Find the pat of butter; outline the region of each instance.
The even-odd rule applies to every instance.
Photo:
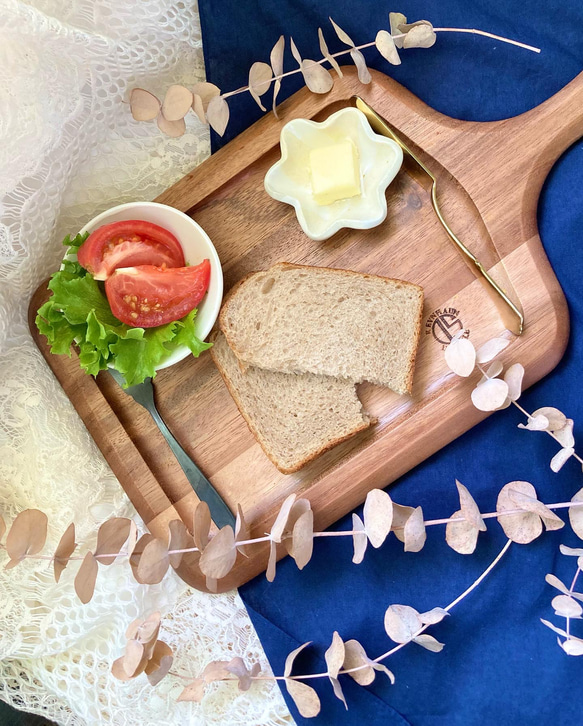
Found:
[[[309,156],[309,161],[311,176],[312,192],[317,205],[327,205],[339,200],[361,195],[361,184],[358,151],[356,146],[352,140],[347,139],[338,143],[328,146],[312,149]]]

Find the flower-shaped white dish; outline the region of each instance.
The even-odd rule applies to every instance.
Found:
[[[401,167],[403,159],[402,149],[397,143],[373,132],[364,114],[356,108],[349,107],[336,112],[323,122],[316,122],[304,119],[295,119],[287,123],[281,131],[281,159],[267,171],[264,182],[267,193],[273,198],[293,206],[302,229],[311,239],[319,241],[327,239],[342,228],[369,229],[383,222],[387,214],[386,189]],[[361,194],[326,205],[318,205],[313,197],[309,160],[310,150],[334,144],[347,139],[352,140],[358,150],[361,181]]]
[[[214,246],[205,231],[189,216],[172,207],[154,202],[131,202],[114,207],[100,214],[87,223],[80,232],[91,232],[104,225],[120,221],[136,219],[154,223],[173,233],[181,244],[187,264],[194,265],[198,264],[208,257],[211,267],[211,274],[209,287],[203,301],[199,304],[195,322],[195,333],[202,341],[208,336],[217,318],[221,306],[223,291],[223,278],[220,260]],[[182,360],[191,354],[189,348],[183,346],[174,350],[157,366],[156,370],[164,369]]]

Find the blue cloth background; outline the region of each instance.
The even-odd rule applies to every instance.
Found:
[[[433,49],[404,51],[400,67],[391,67],[372,49],[365,52],[369,65],[391,75],[435,109],[459,119],[493,120],[516,115],[543,102],[583,69],[583,8],[579,0],[511,0],[495,4],[489,0],[404,0],[395,8],[377,0],[199,0],[208,78],[226,91],[245,85],[249,67],[255,60],[268,60],[270,49],[281,33],[292,35],[305,57],[318,57],[317,28],[322,26],[332,52],[342,49],[326,20],[329,14],[359,43],[371,41],[379,28],[388,27],[388,10],[400,10],[411,19],[428,18],[437,26],[480,28],[542,47],[540,56],[487,39],[466,35],[442,34]],[[539,622],[541,617],[565,623],[552,615],[551,600],[556,593],[543,579],[551,571],[570,582],[576,562],[558,554],[560,542],[576,546],[578,541],[568,526],[562,531],[546,534],[529,546],[513,545],[496,570],[446,620],[429,631],[447,645],[439,655],[410,644],[387,662],[398,679],[393,687],[380,674],[372,687],[362,688],[343,678],[349,708],[346,712],[324,680],[316,685],[324,706],[318,719],[304,721],[290,703],[296,722],[330,726],[472,726],[490,722],[502,726],[530,724],[582,724],[581,691],[583,658],[568,657],[558,648],[555,635]],[[391,603],[409,604],[421,610],[449,603],[485,569],[505,542],[499,525],[491,519],[473,557],[460,556],[445,546],[443,527],[431,527],[423,553],[406,555],[393,537],[379,550],[369,551],[361,566],[352,565],[350,539],[317,541],[313,559],[301,573],[289,558],[281,562],[274,584],[260,576],[240,590],[276,674],[282,674],[286,653],[305,641],[314,641],[313,649],[298,661],[299,672],[324,671],[322,657],[336,629],[344,639],[358,638],[372,657],[390,649],[383,627],[384,610]],[[521,415],[513,408],[497,413],[392,485],[390,495],[401,504],[422,505],[427,517],[445,517],[458,508],[454,478],[467,484],[483,511],[493,511],[498,490],[509,481],[522,478],[534,484],[543,502],[568,500],[583,484],[581,469],[573,459],[556,475],[547,466],[558,446],[548,436],[517,430]],[[569,301],[572,329],[569,348],[559,367],[522,397],[527,410],[553,404],[575,420],[576,443],[583,449],[583,400],[580,379],[583,356],[583,254],[583,144],[578,142],[558,161],[548,178],[539,203],[539,229],[546,250]],[[247,94],[231,100],[232,118],[224,140],[212,139],[216,148],[256,120],[261,113]],[[281,99],[298,88],[296,77],[284,80]],[[334,527],[350,529],[349,516]],[[574,624],[574,631],[583,637],[583,625]],[[294,64],[286,50],[286,70]]]

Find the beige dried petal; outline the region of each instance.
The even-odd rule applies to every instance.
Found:
[[[312,718],[318,715],[321,707],[319,698],[315,690],[306,684],[299,681],[286,678],[285,683],[288,692],[295,704],[301,716],[305,718]]]
[[[319,47],[323,57],[327,60],[338,75],[341,79],[343,77],[343,73],[337,61],[332,55],[329,50],[327,45],[321,28],[318,28]]]
[[[556,473],[559,472],[568,459],[574,454],[574,447],[569,447],[560,449],[551,460],[550,465],[551,470]]]
[[[242,658],[237,656],[232,659],[228,664],[226,668],[230,673],[237,676],[238,680],[238,687],[240,691],[248,691],[252,683],[250,673],[247,668],[245,663]]]
[[[241,506],[238,503],[237,507],[237,511],[235,529],[235,537],[237,549],[240,553],[246,557],[249,557],[249,545],[239,545],[238,542],[250,539],[250,528],[245,519]]]
[[[423,625],[431,625],[436,624],[442,621],[445,617],[449,616],[449,612],[441,607],[435,607],[428,611],[419,614],[419,617]]]
[[[353,514],[352,519],[353,539],[354,553],[352,561],[355,564],[360,564],[364,558],[368,543],[368,537],[366,536],[364,524],[358,515]]]
[[[194,679],[191,683],[187,685],[178,697],[176,702],[194,702],[199,703],[202,699],[204,695],[205,683],[202,679]]]
[[[296,61],[300,67],[301,69],[302,59],[301,54],[300,54],[298,49],[293,38],[294,37],[290,37],[290,48],[293,56]]]
[[[209,533],[212,522],[209,508],[206,502],[200,501],[196,506],[193,517],[193,536],[196,547],[202,552],[206,547],[209,541]]]
[[[163,133],[172,138],[178,138],[184,134],[186,130],[186,126],[184,118],[174,121],[170,121],[165,118],[161,112],[157,118],[157,123],[158,127]]]
[[[91,552],[87,552],[78,571],[74,581],[74,585],[77,595],[83,604],[87,604],[91,599],[93,595],[98,571],[98,566],[97,561]]]
[[[508,396],[512,402],[519,399],[522,391],[522,383],[525,371],[523,365],[517,363],[510,366],[504,374],[504,380],[508,386]]]
[[[277,543],[281,542],[282,537],[285,530],[292,507],[296,499],[296,494],[294,493],[288,496],[284,501],[281,506],[275,521],[272,527],[270,535],[272,540]]]
[[[328,648],[325,653],[325,659],[327,666],[327,671],[330,678],[337,678],[339,670],[341,669],[344,661],[345,653],[344,643],[343,642],[337,631],[334,631],[331,645]]]
[[[426,541],[426,531],[424,521],[422,508],[419,506],[413,510],[404,527],[404,552],[417,552],[422,549]]]
[[[237,553],[233,528],[229,525],[226,525],[212,538],[206,547],[199,561],[201,571],[207,576],[216,579],[220,579],[228,574],[235,563]]]
[[[481,346],[478,349],[476,353],[476,362],[480,364],[484,364],[491,361],[510,344],[510,340],[500,337],[496,337],[487,341]]]
[[[262,111],[267,111],[260,101],[260,97],[267,92],[271,83],[272,75],[272,69],[269,64],[262,62],[256,62],[250,67],[248,82],[249,92]]]
[[[354,47],[355,45],[353,41],[349,35],[341,28],[337,25],[331,17],[328,17],[339,39],[344,43],[349,46]]]
[[[353,668],[359,669],[348,673],[359,685],[366,686],[370,685],[375,680],[375,671],[369,663],[369,659],[364,648],[358,641],[353,639],[344,643],[345,651],[344,661],[342,667],[343,670],[349,670]]]
[[[564,427],[560,429],[553,432],[557,440],[558,440],[562,447],[566,448],[570,448],[574,447],[575,443],[573,433],[573,429],[574,423],[573,419],[567,419]]]
[[[201,99],[205,113],[212,98],[221,94],[220,89],[216,85],[209,82],[200,82],[195,84],[192,89],[193,95],[198,95]]]
[[[102,564],[107,566],[112,564],[120,552],[130,533],[131,520],[127,518],[121,518],[117,517],[105,521],[100,526],[98,532],[96,549],[94,553]],[[113,555],[110,557],[105,557],[102,555]]]
[[[502,372],[503,368],[503,363],[498,360],[494,360],[487,369],[485,375],[480,379],[479,383],[483,382],[489,378],[496,378]]]
[[[444,644],[438,641],[432,636],[428,634],[421,634],[413,639],[414,642],[419,645],[432,652],[439,652],[444,648]]]
[[[436,34],[430,24],[426,24],[424,23],[410,28],[407,32],[403,42],[403,48],[428,48],[433,46],[436,41]]]
[[[446,524],[446,542],[452,549],[460,554],[472,554],[475,550],[479,533],[479,529],[474,526],[471,522],[467,521],[464,517],[463,521],[451,521]],[[463,511],[459,510],[452,514],[452,518],[463,517]]]
[[[168,547],[160,540],[156,538],[146,544],[137,567],[137,581],[143,584],[157,584],[162,581],[169,567],[169,562]]]
[[[393,501],[393,522],[391,528],[398,540],[402,542],[405,542],[404,533],[404,527],[407,521],[415,509],[408,506],[400,505]]]
[[[399,26],[407,24],[407,17],[401,13],[391,12],[389,13],[390,29],[391,36],[400,35],[401,31],[399,30]],[[397,48],[402,48],[403,44],[404,38],[395,38],[394,41]]]
[[[221,96],[214,96],[209,103],[206,112],[207,120],[210,125],[218,135],[223,136],[229,120],[229,107],[226,100]]]
[[[282,34],[271,51],[270,56],[270,61],[273,71],[275,77],[283,75],[283,63],[285,44],[285,39]],[[276,100],[281,86],[281,82],[277,77],[274,83],[272,105],[272,109],[277,119],[276,104]]]
[[[535,417],[541,415],[547,418],[549,423],[548,427],[551,431],[555,432],[563,428],[567,423],[567,417],[559,409],[552,407],[542,407],[533,412],[532,416]]]
[[[583,655],[583,640],[569,636],[569,639],[562,643],[561,646],[565,652],[569,655],[574,656],[579,656]]]
[[[231,674],[227,667],[230,663],[230,661],[222,661],[216,660],[208,663],[205,667],[201,675],[205,682],[208,683],[225,680],[229,678]]]
[[[365,529],[367,535],[371,543],[374,548],[379,548],[383,543],[390,532],[393,520],[393,504],[389,495],[381,489],[373,489],[368,493],[365,501],[363,513]]]
[[[158,98],[150,92],[140,88],[133,88],[130,94],[130,110],[135,121],[147,121],[155,119],[160,112],[161,104]]]
[[[555,615],[567,618],[580,618],[583,613],[583,607],[573,598],[566,595],[559,595],[554,597],[551,604],[555,611]]]
[[[399,65],[401,62],[395,43],[391,34],[385,30],[379,30],[375,39],[375,45],[380,54],[390,63],[394,65]]]
[[[310,91],[317,94],[323,94],[329,92],[333,86],[334,82],[330,72],[314,60],[307,59],[302,61],[301,67],[301,71],[307,86]]]
[[[197,94],[193,94],[193,99],[192,108],[194,112],[199,119],[203,124],[207,123],[203,102],[201,97]]]
[[[193,94],[189,89],[179,84],[176,84],[169,87],[165,95],[161,110],[163,115],[167,121],[178,121],[184,118],[190,109],[194,99]]]
[[[493,411],[500,408],[505,404],[508,394],[508,386],[505,381],[498,379],[491,379],[480,384],[472,391],[471,398],[473,404],[478,410],[485,411]]]
[[[176,519],[169,522],[169,539],[168,550],[180,550],[194,547],[194,542],[185,525],[180,519]],[[175,554],[169,554],[169,563],[172,568],[176,569],[181,563],[184,553],[180,552]]]
[[[524,511],[519,513],[500,516],[498,520],[507,537],[514,542],[522,544],[528,544],[542,534],[543,525],[540,516],[532,512]],[[501,513],[508,510],[516,510],[517,506],[510,493],[511,488],[536,499],[536,492],[533,486],[527,482],[515,481],[505,485],[500,492],[497,501],[496,512]]]
[[[508,492],[510,499],[517,507],[526,511],[533,512],[539,515],[543,521],[547,530],[554,530],[561,529],[564,525],[563,520],[541,502],[534,496],[524,493],[523,488],[517,489],[510,488]]]
[[[269,543],[270,547],[268,563],[266,570],[266,578],[269,582],[273,582],[275,578],[276,573],[277,553],[277,549],[276,544],[272,539]]]
[[[537,416],[532,415],[529,417],[526,425],[522,424],[518,424],[518,428],[534,431],[544,431],[549,429],[549,420],[542,414],[535,415]]]
[[[303,514],[311,509],[311,505],[309,500],[303,498],[295,500],[291,508],[283,534],[282,539],[285,548],[289,555],[293,550],[293,540],[291,536],[286,537],[283,535],[291,535],[296,522]]]
[[[285,662],[284,669],[284,675],[286,678],[291,675],[293,667],[294,662],[298,654],[304,649],[311,644],[312,641],[308,641],[292,651],[288,655]]]
[[[475,368],[476,358],[476,352],[472,342],[466,338],[452,339],[445,351],[445,361],[449,368],[457,375],[464,377],[469,377]]]
[[[574,532],[579,538],[583,540],[583,506],[569,507],[569,518],[571,526]],[[571,502],[583,502],[583,487],[572,497]]]
[[[55,580],[58,584],[62,573],[68,564],[69,563],[69,559],[76,547],[75,536],[75,527],[74,523],[71,523],[61,538],[54,555],[54,574]]]
[[[333,688],[334,694],[344,705],[345,709],[348,710],[347,703],[340,683],[338,679],[336,678],[329,677],[329,680]]]
[[[354,48],[354,49],[350,51],[350,55],[357,69],[358,77],[359,81],[364,84],[368,84],[371,82],[372,78],[369,71],[363,54],[358,49]]]
[[[125,652],[123,658],[123,668],[127,676],[131,679],[135,674],[142,660],[144,653],[144,645],[136,640],[129,640],[126,644]]]
[[[410,641],[413,637],[422,627],[422,623],[420,619],[419,614],[415,609],[409,606],[399,605],[392,605],[386,610],[384,621],[385,630],[388,636],[394,641],[398,643],[404,643]]]
[[[46,514],[36,509],[28,509],[19,513],[13,522],[6,539],[6,549],[10,559],[19,561],[27,555],[33,555],[39,553],[43,548],[46,541],[48,520]]]
[[[480,510],[472,496],[466,487],[456,479],[456,486],[458,491],[460,502],[460,508],[463,515],[468,522],[481,531],[486,531],[487,527],[482,517]]]
[[[298,518],[293,528],[292,541],[292,545],[293,549],[291,555],[295,561],[299,570],[302,570],[312,557],[313,549],[313,536],[314,532],[313,519],[313,512],[308,510]]]

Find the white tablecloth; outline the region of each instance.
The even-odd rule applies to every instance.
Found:
[[[195,3],[184,0],[0,0],[0,510],[8,521],[24,508],[37,507],[49,515],[48,550],[54,548],[66,526],[74,520],[82,552],[94,544],[97,524],[111,515],[136,516],[133,508],[32,341],[26,323],[27,301],[40,282],[56,267],[63,252],[60,240],[100,211],[124,201],[151,199],[210,154],[208,132],[191,114],[185,136],[169,140],[152,125],[133,122],[126,102],[129,88],[140,84],[161,95],[171,82],[191,84],[204,78],[199,18]],[[44,715],[62,724],[89,726],[100,724],[130,725],[241,724],[245,726],[292,723],[278,688],[268,681],[240,695],[233,684],[215,684],[200,705],[175,702],[182,682],[170,676],[153,690],[143,676],[127,684],[115,681],[108,670],[123,648],[125,627],[136,616],[159,609],[164,613],[162,637],[176,650],[175,670],[196,675],[208,660],[236,655],[266,663],[261,647],[237,593],[211,597],[189,589],[172,573],[159,586],[139,587],[128,574],[127,562],[101,569],[94,599],[83,607],[72,590],[77,565],[70,565],[57,586],[46,563],[28,562],[7,573],[0,569],[0,697],[18,707]]]

